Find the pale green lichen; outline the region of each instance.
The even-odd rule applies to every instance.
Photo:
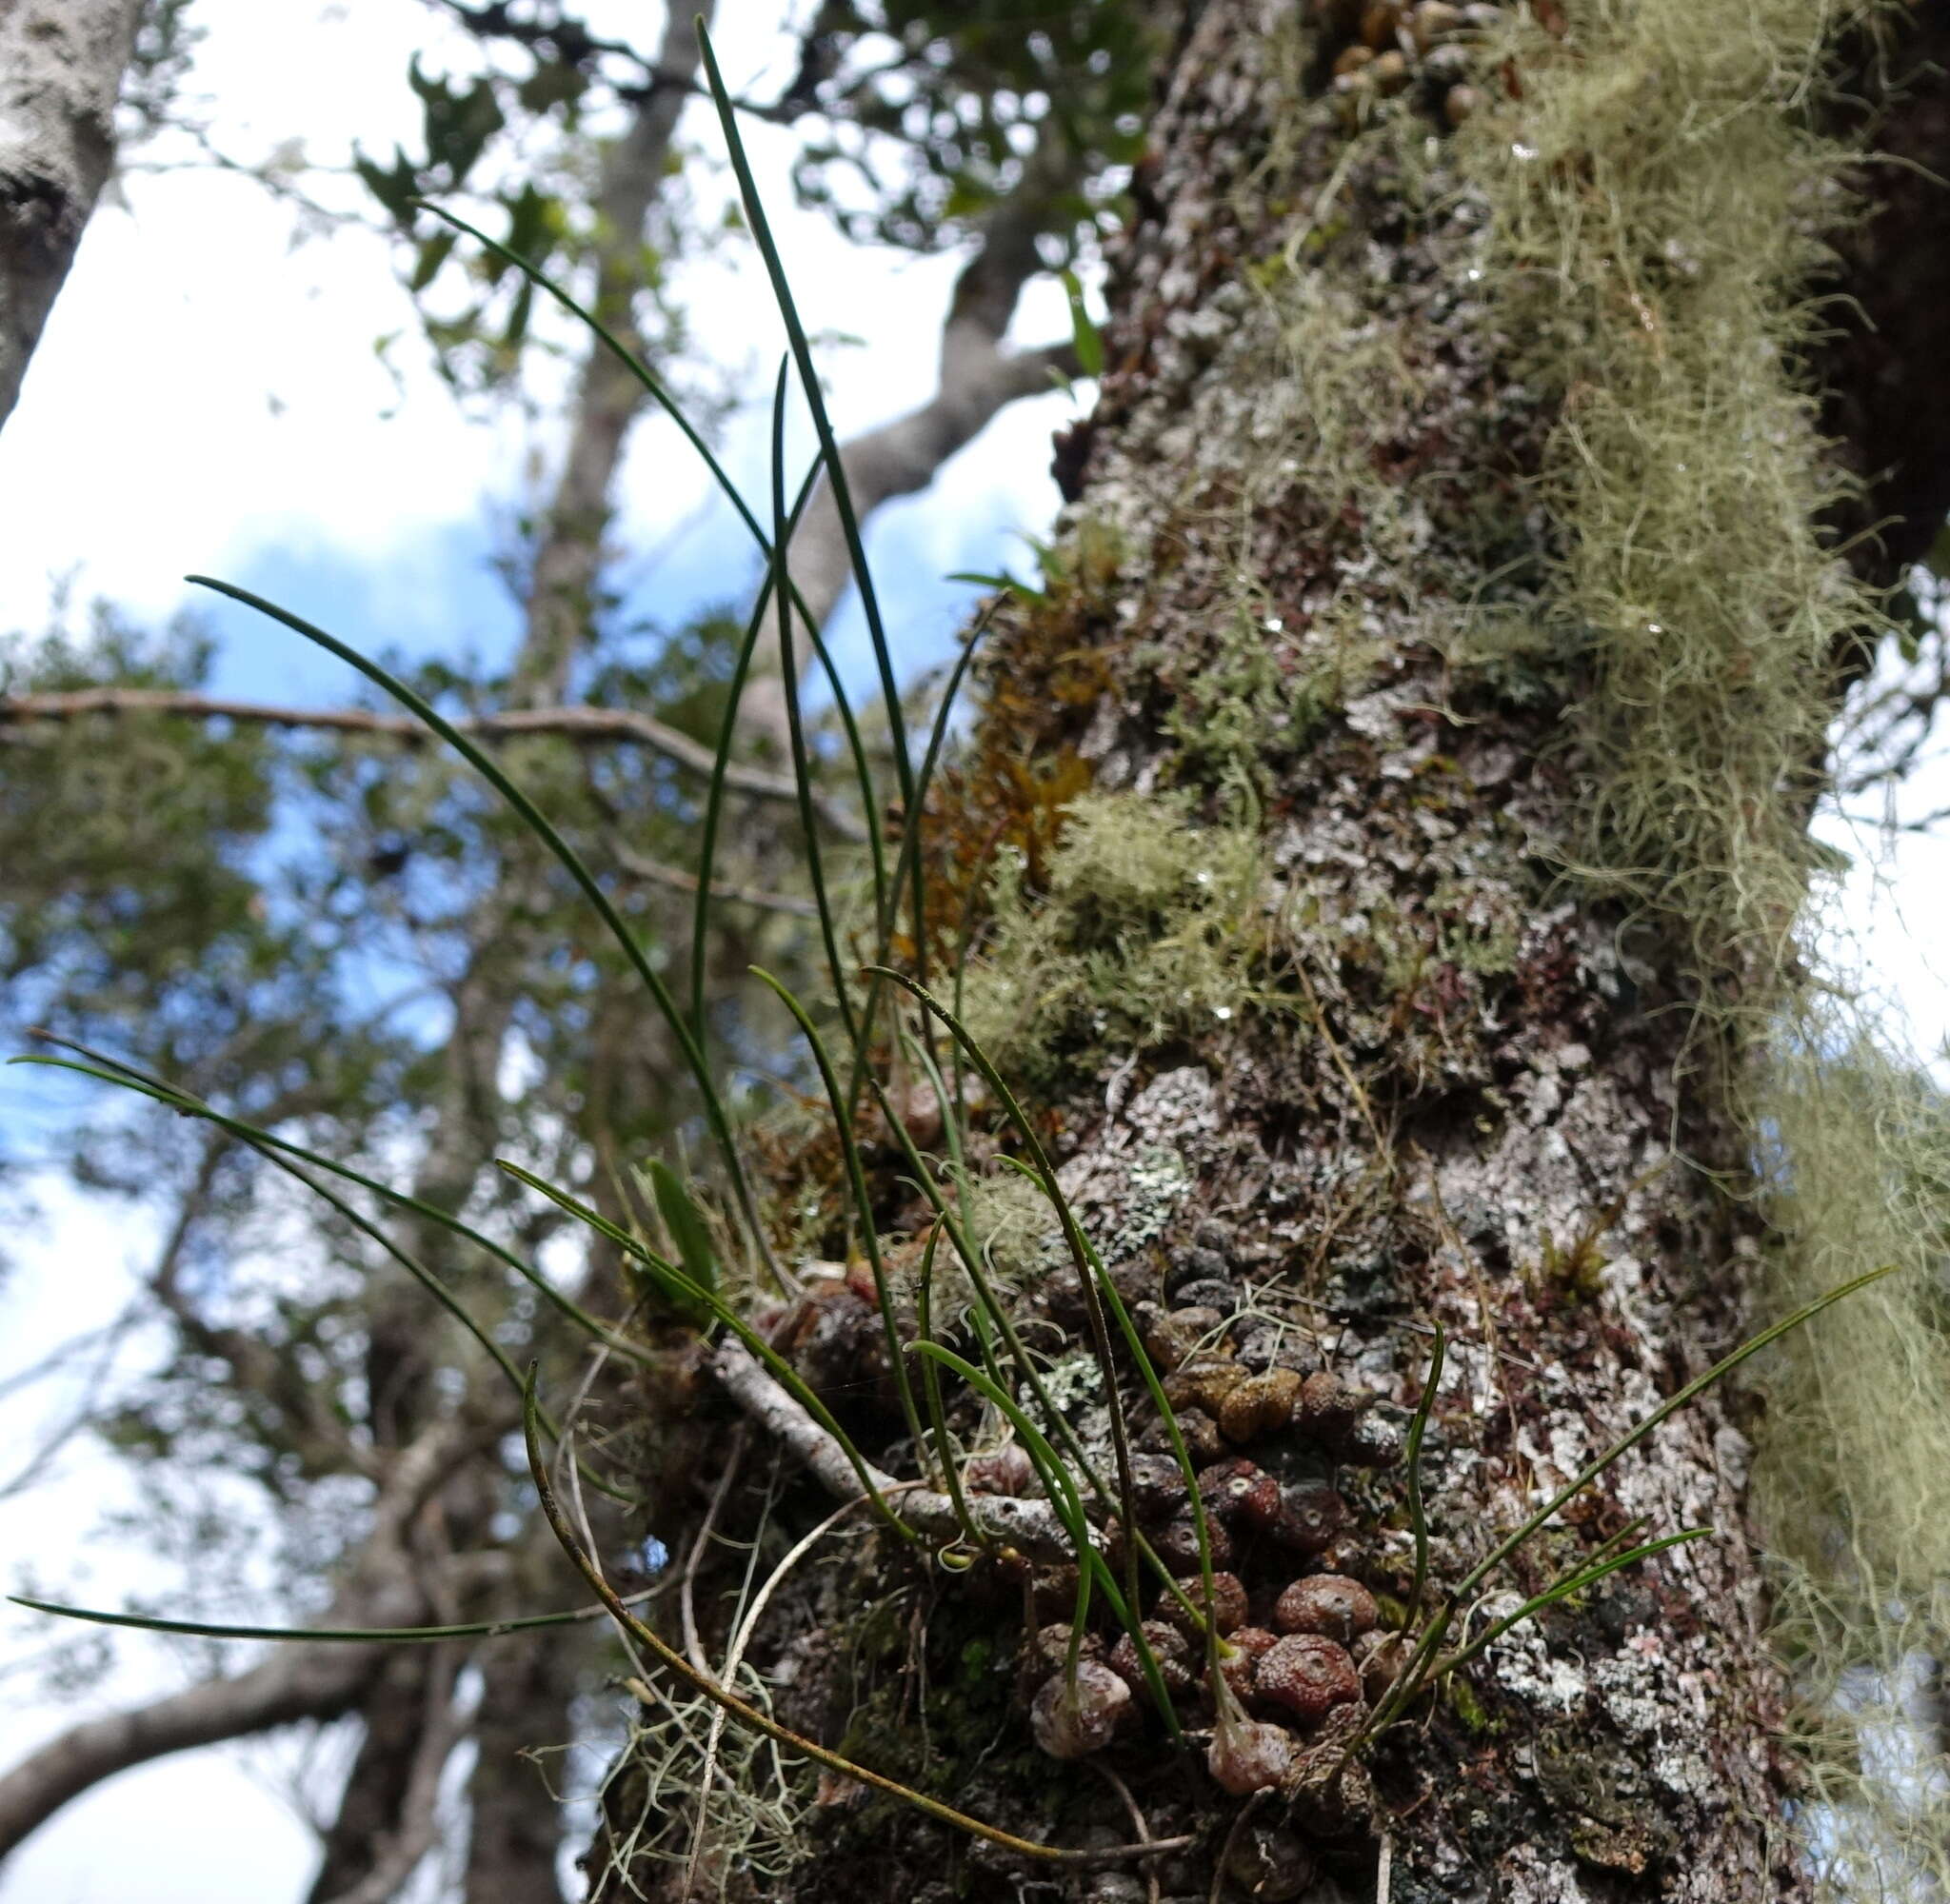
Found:
[[[1778,1312],[1885,1261],[1911,1267],[1791,1342],[1771,1381],[1758,1499],[1781,1580],[1780,1617],[1814,1708],[1848,1738],[1816,1764],[1831,1886],[1841,1895],[1910,1894],[1950,1881],[1950,1811],[1940,1784],[1894,1779],[1872,1752],[1875,1696],[1845,1711],[1838,1688],[1898,1684],[1909,1654],[1943,1655],[1950,1562],[1950,1350],[1940,1259],[1950,1232],[1949,1146],[1941,1106],[1837,994],[1809,981],[1809,818],[1839,651],[1884,624],[1821,528],[1842,488],[1799,368],[1823,320],[1809,298],[1823,235],[1844,216],[1843,151],[1816,129],[1837,32],[1865,10],[1820,0],[1602,0],[1581,10],[1563,46],[1525,19],[1495,52],[1523,72],[1522,99],[1469,124],[1459,149],[1493,210],[1484,270],[1509,335],[1524,339],[1522,373],[1562,406],[1537,493],[1557,534],[1529,630],[1584,684],[1574,743],[1586,782],[1583,879],[1689,934],[1701,982],[1701,1045],[1731,1060],[1741,1115],[1768,1163],[1761,1189],[1777,1234],[1763,1299]]]
[[[1575,699],[1563,753],[1581,782],[1581,827],[1556,870],[1688,942],[1697,1010],[1693,1088],[1726,1090],[1766,1168],[1757,1187],[1774,1227],[1761,1300],[1777,1312],[1887,1260],[1912,1269],[1828,1316],[1778,1360],[1758,1494],[1781,1583],[1781,1627],[1818,1700],[1842,1682],[1898,1684],[1906,1656],[1950,1652],[1950,1311],[1939,1262],[1950,1235],[1950,1150],[1940,1108],[1844,1002],[1810,980],[1809,837],[1838,654],[1885,623],[1823,530],[1844,490],[1801,368],[1825,320],[1814,300],[1824,237],[1845,220],[1848,150],[1821,129],[1838,36],[1871,10],[1827,0],[1582,0],[1542,20],[1520,6],[1477,50],[1483,105],[1432,163],[1427,119],[1410,97],[1377,102],[1284,253],[1247,268],[1241,287],[1276,340],[1280,376],[1255,398],[1256,471],[1207,521],[1236,526],[1236,572],[1212,666],[1184,682],[1173,731],[1214,784],[1258,786],[1256,756],[1292,746],[1296,717],[1345,704],[1375,658],[1419,637],[1510,691]],[[1184,895],[1184,809],[1159,800],[1094,810],[1044,910],[1006,893],[986,1021],[1024,1064],[1092,1036],[1132,1046],[1165,1035],[1175,1009],[1230,996],[1238,937]],[[1335,250],[1343,204],[1383,188],[1440,216],[1430,187],[1481,214],[1457,318],[1462,347],[1493,355],[1508,400],[1553,415],[1540,470],[1514,499],[1484,486],[1476,595],[1457,603],[1439,585],[1458,547],[1435,545],[1415,488],[1376,468],[1375,453],[1423,404],[1429,382],[1388,324],[1386,282]],[[1262,501],[1301,489],[1326,523],[1359,519],[1361,568],[1329,575],[1295,650],[1318,662],[1323,687],[1276,678],[1255,638],[1273,614],[1252,529]],[[1825,1709],[1853,1741],[1817,1763],[1821,1792],[1898,1860],[1904,1883],[1950,1884],[1950,1818],[1938,1785],[1899,1792],[1873,1775],[1861,1734],[1831,1698]],[[1155,867],[1147,901],[1122,914],[1092,900],[1090,868],[1114,839]],[[1499,970],[1513,942],[1505,927],[1443,948],[1453,962]],[[1278,175],[1298,151],[1303,104],[1259,176]],[[1835,1883],[1863,1890],[1860,1843]],[[1160,946],[1135,923],[1148,903]]]

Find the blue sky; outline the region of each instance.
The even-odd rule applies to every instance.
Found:
[[[294,247],[289,216],[237,179],[177,173],[129,181],[127,208],[108,206],[92,225],[0,446],[0,636],[45,627],[58,584],[77,606],[99,594],[151,624],[192,605],[220,637],[216,691],[288,704],[336,705],[359,685],[343,664],[244,608],[184,588],[184,572],[208,571],[274,599],[360,646],[413,654],[505,656],[516,631],[513,609],[490,564],[500,522],[539,492],[554,456],[551,405],[567,368],[541,364],[535,410],[461,410],[420,358],[386,246],[359,235]],[[289,1799],[301,1775],[295,1739],[189,1754],[121,1775],[68,1808],[0,1872],[0,1904],[229,1904],[300,1896],[313,1848]],[[246,154],[298,136],[322,159],[343,154],[353,138],[381,151],[408,130],[413,105],[399,78],[437,16],[415,0],[265,8],[249,0],[198,0],[209,35],[192,81],[214,98],[219,143]],[[950,465],[929,493],[891,505],[868,526],[868,545],[902,665],[917,671],[944,659],[974,589],[942,580],[950,570],[1024,565],[1019,530],[1044,531],[1057,502],[1046,473],[1049,433],[1076,406],[1055,395],[1017,406]],[[843,438],[925,400],[955,260],[861,256],[821,221],[790,213],[781,185],[784,140],[760,129],[753,149],[808,328],[863,338],[826,355],[830,407]],[[627,618],[672,622],[746,590],[756,571],[744,533],[671,426],[653,417],[632,438],[616,528]],[[42,1220],[10,1238],[15,1271],[0,1288],[0,1378],[118,1311],[153,1242],[149,1218],[51,1180],[37,1185]],[[70,1446],[44,1488],[0,1505],[0,1585],[37,1580],[99,1605],[132,1592],[193,1602],[197,1582],[162,1578],[152,1557],[99,1531],[104,1516],[130,1500],[131,1478],[83,1438]],[[9,1758],[73,1719],[182,1684],[189,1669],[164,1641],[117,1636],[109,1668],[72,1703],[39,1697],[32,1664],[47,1644],[45,1624],[0,1616],[0,1676]],[[766,397],[780,337],[762,282],[731,247],[686,284],[695,330],[754,398]],[[23,1449],[80,1391],[68,1380],[0,1398],[0,1443]],[[772,9],[728,8],[720,45],[733,86],[766,67]],[[44,1073],[12,1073],[0,1093],[14,1137],[65,1101]],[[723,454],[752,494],[764,491],[764,422],[753,413],[733,419]],[[872,675],[862,615],[846,604],[828,633],[849,687]],[[1052,282],[1030,298],[1022,334],[1038,343],[1068,334],[1063,294]],[[590,24],[641,33],[641,7],[597,0]],[[394,330],[403,390],[374,354],[373,340]],[[123,1347],[121,1367],[137,1368],[160,1344],[138,1332]]]
[[[411,328],[385,246],[360,237],[291,248],[289,216],[236,180],[181,174],[131,181],[129,210],[108,208],[95,222],[0,447],[0,631],[43,626],[56,578],[158,621],[186,604],[182,573],[205,569],[275,599],[359,645],[415,654],[504,654],[515,632],[512,607],[489,565],[498,519],[531,495],[554,450],[546,366],[538,412],[463,413],[405,344],[395,350],[404,395],[372,353],[375,337]],[[311,1843],[278,1787],[294,1763],[287,1743],[183,1755],[116,1779],[64,1813],[0,1874],[0,1903],[269,1904],[299,1894]],[[199,0],[210,34],[198,79],[218,100],[221,141],[243,152],[303,136],[321,156],[402,136],[411,104],[398,79],[434,15],[414,0],[269,8],[258,0]],[[1044,530],[1057,501],[1046,474],[1049,431],[1074,409],[1061,395],[1016,407],[948,467],[929,493],[890,506],[869,526],[868,545],[905,664],[917,670],[942,660],[973,591],[942,580],[948,571],[1025,565],[1019,532]],[[831,404],[843,437],[908,408],[932,388],[934,344],[955,262],[857,255],[820,220],[790,215],[774,189],[781,241],[811,330],[863,333],[865,344],[831,354]],[[0,1291],[0,1378],[120,1305],[149,1239],[144,1219],[50,1184],[40,1228],[11,1239],[20,1270]],[[1950,1023],[1934,947],[1950,945],[1950,867],[1941,840],[1915,840],[1880,856],[1872,831],[1831,821],[1824,828],[1860,864],[1837,902],[1874,983],[1907,1007],[1926,1046]],[[0,1506],[0,1555],[32,1557],[43,1577],[102,1601],[160,1587],[148,1556],[90,1536],[129,1480],[82,1442],[57,1470],[57,1485]],[[343,665],[244,609],[206,597],[201,608],[223,638],[216,687],[239,696],[329,706],[354,687]],[[18,1666],[46,1643],[41,1627],[0,1620],[0,1699],[11,1699],[9,1755],[85,1711],[109,1709],[182,1680],[167,1646],[120,1639],[111,1671],[72,1707],[36,1700]],[[666,552],[627,597],[624,614],[673,622],[746,588],[755,571],[742,530],[720,506]],[[697,511],[707,484],[668,425],[650,420],[632,442],[616,536],[627,552],[654,549]],[[749,264],[727,256],[687,284],[696,329],[763,396],[779,334]],[[769,9],[731,9],[723,46],[734,86],[766,61]],[[852,604],[829,631],[845,675],[863,687],[871,674],[862,618]],[[60,1394],[0,1398],[0,1442],[26,1445]],[[1031,342],[1067,334],[1061,290],[1040,286],[1020,327]],[[761,488],[760,425],[744,418],[726,446],[731,467]],[[590,24],[640,31],[640,7],[599,0]],[[755,134],[761,175],[776,186],[784,146]],[[1941,775],[1914,793],[1918,807],[1950,803]]]

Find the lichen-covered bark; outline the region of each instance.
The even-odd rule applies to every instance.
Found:
[[[14,407],[24,372],[114,157],[114,107],[142,11],[140,0],[5,0],[0,6],[0,426]]]
[[[1101,405],[1058,450],[1071,508],[1048,593],[1008,609],[989,641],[987,717],[945,827],[965,885],[1000,840],[1016,854],[991,942],[1020,956],[969,1008],[1036,1078],[1068,1194],[1169,1361],[1172,1307],[1197,1309],[1241,1362],[1334,1371],[1380,1402],[1367,1446],[1332,1462],[1272,1433],[1246,1451],[1288,1478],[1331,1478],[1350,1518],[1313,1569],[1354,1576],[1397,1608],[1408,1598],[1413,1557],[1394,1437],[1421,1395],[1436,1323],[1451,1340],[1423,1464],[1438,1588],[1746,1332],[1762,1243],[1732,1089],[1741,1035],[1710,1007],[1747,972],[1701,966],[1701,935],[1580,875],[1591,774],[1576,716],[1589,682],[1576,649],[1471,638],[1534,615],[1566,535],[1534,488],[1565,408],[1498,294],[1492,204],[1452,154],[1450,126],[1523,78],[1404,42],[1403,79],[1332,88],[1363,25],[1351,10],[1214,0],[1189,10],[1116,280]],[[1741,1394],[1714,1392],[1628,1453],[1488,1586],[1485,1621],[1642,1520],[1649,1535],[1716,1529],[1519,1628],[1371,1751],[1366,1788],[1326,1809],[1282,1797],[1242,1811],[1151,1723],[1088,1764],[1058,1765],[1028,1743],[1021,1585],[988,1563],[947,1576],[871,1546],[812,1577],[765,1662],[789,1719],[1023,1834],[1078,1846],[1180,1834],[1193,1842],[1154,1862],[1054,1876],[828,1783],[799,1823],[802,1862],[748,1891],[803,1900],[1015,1895],[1151,1896],[1373,1894],[1383,1857],[1392,1900],[1752,1900],[1801,1896],[1807,1882],[1781,1824],[1795,1777],[1779,1735],[1785,1706],[1745,1504],[1749,1446]],[[874,1365],[865,1301],[801,1327],[802,1364],[835,1396],[857,1396]],[[1082,1321],[1058,1275],[1022,1295],[1023,1325],[1068,1369]],[[1195,895],[1244,832],[1257,843],[1248,916],[1215,923]],[[626,1768],[592,1865],[604,1898],[654,1795]],[[1236,1563],[1260,1623],[1296,1561],[1243,1536]],[[1088,784],[1095,870],[1059,843],[1046,808]],[[1185,897],[1147,914],[1176,853]],[[1579,6],[1539,9],[1576,40]],[[918,1231],[893,1199],[883,1228]]]

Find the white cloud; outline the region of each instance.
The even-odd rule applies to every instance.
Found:
[[[41,625],[55,577],[155,618],[183,603],[182,572],[295,575],[305,590],[357,602],[360,637],[464,645],[482,614],[480,589],[456,587],[456,564],[475,559],[486,507],[519,502],[551,434],[508,411],[486,424],[462,417],[427,366],[385,243],[365,233],[289,248],[290,217],[246,181],[204,173],[131,178],[128,209],[106,207],[90,227],[0,446],[0,633]],[[299,1895],[314,1856],[310,1834],[249,1767],[279,1762],[277,1747],[191,1753],[120,1775],[69,1806],[0,1870],[0,1904],[93,1904],[106,1897],[261,1904]],[[191,84],[218,102],[217,142],[243,156],[297,137],[319,158],[342,158],[355,137],[380,154],[414,133],[416,109],[402,80],[410,51],[438,36],[420,0],[374,0],[302,12],[251,0],[199,0],[209,35]],[[864,334],[864,346],[826,352],[834,423],[846,436],[928,397],[954,259],[865,254],[788,204],[786,134],[759,125],[751,148],[808,328]],[[0,1290],[2,1377],[127,1300],[152,1225],[53,1184],[44,1224],[18,1242],[19,1273]],[[930,497],[904,503],[874,533],[891,566],[926,579],[962,564],[1000,565],[1009,546],[969,553],[969,524],[1045,521],[1056,499],[1045,474],[1052,405],[1022,405],[953,464]],[[103,1514],[130,1500],[129,1472],[85,1441],[67,1457],[59,1484],[0,1506],[1,1587],[17,1587],[21,1562],[98,1605],[161,1590],[149,1557],[125,1542],[93,1538]],[[784,334],[742,238],[685,283],[694,331],[720,364],[751,367],[764,392]],[[706,478],[667,422],[642,426],[626,470],[616,539],[626,550],[652,548],[706,497]],[[8,1760],[69,1723],[182,1683],[165,1645],[124,1634],[104,1678],[74,1704],[21,1697],[22,1676],[9,1676]],[[254,691],[324,698],[340,691],[338,675],[269,636],[229,665]],[[756,9],[729,8],[720,48],[734,87],[766,61],[771,34]],[[60,1397],[39,1389],[0,1411],[0,1436],[21,1448]],[[43,1620],[0,1620],[0,1660],[13,1665],[50,1644]],[[1036,293],[1024,334],[1037,343],[1065,332],[1062,300]],[[761,426],[737,430],[726,453],[741,475],[762,472]],[[941,609],[907,631],[917,655],[938,654],[949,631]],[[605,0],[590,23],[641,34],[642,7]],[[405,401],[371,347],[396,330]],[[693,109],[686,135],[715,147],[709,116]]]

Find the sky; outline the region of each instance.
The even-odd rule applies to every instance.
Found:
[[[491,656],[511,642],[515,620],[488,563],[503,525],[552,467],[548,366],[537,380],[539,418],[462,411],[429,368],[386,244],[359,231],[292,246],[293,217],[248,180],[209,172],[133,173],[91,223],[0,444],[0,642],[47,626],[53,599],[112,601],[136,621],[161,623],[196,600],[181,576],[209,572],[274,598],[361,645]],[[0,1870],[0,1904],[267,1904],[301,1897],[314,1861],[313,1837],[290,1804],[301,1755],[288,1739],[182,1755],[117,1776],[67,1807]],[[318,161],[342,163],[353,141],[383,154],[418,128],[404,72],[416,49],[437,69],[436,17],[416,0],[268,7],[247,0],[198,0],[208,33],[189,87],[210,100],[214,140],[241,157],[299,138]],[[868,545],[904,664],[918,669],[941,659],[975,591],[944,576],[1022,563],[1021,532],[1045,528],[1058,500],[1046,474],[1050,435],[1078,401],[1055,392],[1007,411],[921,496],[889,506],[870,525]],[[864,252],[787,202],[784,135],[758,126],[750,147],[807,327],[862,339],[826,354],[831,412],[843,439],[926,400],[955,261]],[[147,1218],[50,1180],[35,1185],[39,1219],[11,1239],[0,1293],[0,1473],[79,1392],[79,1377],[10,1393],[6,1378],[120,1312],[152,1240]],[[629,610],[673,619],[747,587],[753,562],[727,508],[707,509],[709,482],[667,422],[652,419],[631,438],[616,533]],[[30,1579],[85,1604],[196,1591],[101,1523],[130,1503],[130,1478],[78,1436],[30,1494],[0,1501],[0,1588],[18,1592]],[[161,1640],[117,1636],[110,1668],[74,1701],[42,1698],[35,1681],[50,1625],[8,1609],[0,1617],[0,1760],[10,1763],[70,1722],[183,1684],[192,1667]],[[198,605],[220,638],[216,692],[327,706],[350,696],[349,671],[280,629],[207,597]],[[743,247],[683,281],[691,326],[741,387],[766,401],[782,335]],[[765,91],[775,7],[726,6],[718,45],[731,87]],[[1025,297],[1021,333],[1038,344],[1068,334],[1068,313],[1053,282]],[[46,1074],[17,1073],[0,1084],[0,1109],[15,1129],[47,1112]],[[734,422],[724,454],[755,494],[764,465],[757,415]],[[858,680],[868,662],[861,616],[846,606],[832,632],[842,670]],[[594,29],[642,33],[641,6],[585,8]],[[139,1369],[160,1339],[138,1332],[121,1343],[119,1367]],[[716,144],[708,113],[691,108],[682,136]],[[392,332],[394,381],[373,342]]]
[[[292,215],[235,176],[136,173],[91,225],[0,446],[0,636],[45,626],[53,596],[106,597],[140,620],[164,621],[190,601],[182,574],[206,571],[263,591],[363,645],[490,654],[512,638],[511,609],[488,565],[498,530],[552,463],[547,415],[464,413],[426,364],[386,245],[358,233],[292,246]],[[269,1904],[302,1895],[313,1843],[289,1800],[299,1759],[286,1741],[189,1754],[121,1775],[72,1804],[0,1871],[0,1904]],[[245,155],[297,138],[320,160],[342,161],[353,139],[381,153],[411,133],[416,109],[402,78],[415,49],[438,57],[435,15],[415,0],[267,7],[259,0],[199,0],[208,33],[190,89],[210,98],[217,143]],[[972,592],[941,578],[1015,561],[1054,512],[1047,438],[1075,402],[1058,393],[1009,410],[923,495],[882,511],[867,537],[906,665],[938,661]],[[852,331],[865,341],[828,354],[833,414],[843,438],[911,407],[932,390],[934,341],[956,263],[859,252],[818,218],[791,212],[781,186],[783,136],[755,128],[752,147],[809,329]],[[149,1234],[142,1215],[47,1183],[37,1222],[11,1239],[12,1274],[0,1287],[0,1449],[28,1446],[73,1383],[9,1393],[5,1377],[120,1311]],[[1942,837],[1882,838],[1873,825],[1828,816],[1821,829],[1855,863],[1836,901],[1836,950],[1929,1053],[1950,1030],[1950,863]],[[745,585],[751,561],[726,510],[704,514],[707,485],[666,423],[649,421],[632,438],[618,529],[631,605],[673,617]],[[153,1557],[97,1530],[131,1483],[82,1438],[70,1444],[39,1489],[0,1504],[0,1585],[33,1578],[98,1604],[163,1587]],[[118,1638],[110,1670],[72,1703],[39,1698],[31,1667],[48,1628],[10,1616],[0,1620],[0,1757],[9,1761],[73,1718],[182,1683],[187,1666],[161,1642]],[[345,669],[280,630],[219,604],[220,692],[329,705],[350,690]],[[696,271],[683,286],[695,331],[755,395],[767,390],[779,338],[750,258],[742,254]],[[728,6],[720,48],[734,87],[767,69],[771,6]],[[1039,343],[1067,329],[1060,291],[1046,282],[1030,298],[1019,330]],[[1934,769],[1904,796],[1905,813],[1950,804],[1950,776]],[[758,476],[757,426],[747,419],[726,446],[735,472]],[[858,613],[843,610],[835,645],[851,673],[866,663]],[[640,7],[605,2],[587,10],[595,28],[639,30]],[[157,1345],[138,1333],[122,1345],[123,1367],[136,1367]],[[0,1091],[9,1117],[29,1114],[19,1083]],[[694,109],[684,132],[701,143],[715,132]],[[394,379],[373,345],[395,332]]]

